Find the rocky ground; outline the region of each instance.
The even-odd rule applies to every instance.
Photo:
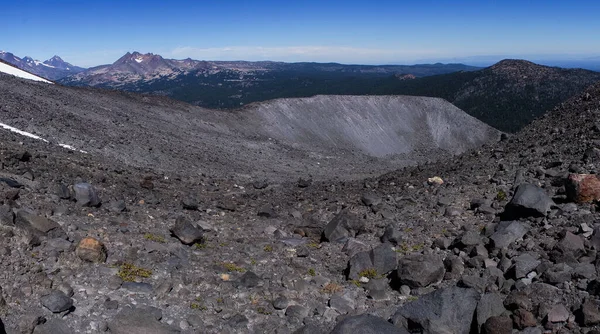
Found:
[[[0,254],[1,320],[6,333],[481,333],[596,333],[600,322],[597,250],[600,246],[600,228],[596,202],[600,197],[600,181],[594,176],[600,159],[600,123],[600,85],[570,100],[514,136],[439,163],[406,168],[377,177],[359,180],[310,180],[306,178],[282,180],[251,178],[244,182],[218,174],[181,172],[132,166],[97,155],[73,151],[4,131],[0,132]]]

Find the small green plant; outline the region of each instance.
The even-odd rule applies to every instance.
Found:
[[[232,272],[244,272],[247,271],[243,268],[236,265],[232,263],[227,262],[223,262],[222,265],[227,271]]]
[[[308,274],[311,276],[316,276],[316,274],[315,269],[311,268],[308,270]]]
[[[407,297],[407,301],[411,302],[414,301],[418,300],[419,298],[416,296],[411,296],[413,295]]]
[[[166,242],[164,237],[157,235],[152,234],[150,233],[146,233],[145,235],[144,233],[144,238],[148,240],[160,243],[164,243]]]
[[[499,201],[505,201],[507,199],[507,195],[505,191],[501,190],[499,190],[496,196],[496,199]]]
[[[307,246],[307,247],[315,249],[320,247],[320,244],[315,242],[310,242],[312,243],[308,243]]]
[[[251,265],[256,265],[257,263],[257,261],[253,258],[251,258]]]
[[[403,230],[407,233],[413,232],[413,228],[408,227]]]
[[[190,305],[190,309],[197,310],[203,310],[201,311],[207,310],[207,308],[206,306],[199,303],[193,302]]]
[[[195,242],[194,247],[199,250],[206,249],[208,246],[208,244],[204,243],[196,243]]]
[[[268,245],[264,246],[264,251],[267,252],[272,252],[273,250],[273,246],[271,245]]]
[[[220,304],[224,303],[224,302],[223,298],[220,297],[216,299],[216,302]]]
[[[269,315],[272,313],[268,311],[263,307],[258,307],[257,309],[257,313],[264,315]]]
[[[361,282],[357,280],[351,280],[351,284],[352,282],[355,286],[360,287],[361,287]]]
[[[130,263],[123,263],[119,268],[117,275],[124,281],[129,282],[133,282],[140,278],[147,278],[152,275],[152,271],[141,267],[136,266]]]
[[[378,277],[378,274],[376,270],[377,269],[372,268],[366,269],[358,273],[360,277],[365,277],[371,279]]]

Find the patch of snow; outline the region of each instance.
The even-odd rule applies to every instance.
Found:
[[[1,127],[12,132],[14,132],[20,134],[24,136],[38,140],[41,140],[45,142],[49,142],[48,141],[36,135],[23,131],[3,123],[0,123],[0,127]]]
[[[45,63],[41,63],[41,65],[52,68],[56,68],[53,66]]]
[[[22,70],[4,63],[0,63],[0,72],[1,72],[12,75],[18,77],[26,79],[48,83],[52,84],[52,82],[40,77]]]
[[[49,141],[43,138],[25,131],[20,130],[16,128],[3,123],[0,123],[0,127],[15,133],[31,138],[38,140],[42,140],[44,142],[49,143]],[[74,147],[70,145],[66,144],[60,144],[59,142],[58,146],[71,150],[76,151],[87,154],[88,152],[81,150],[77,149]]]
[[[139,57],[134,59],[137,63],[141,63],[143,60],[143,58]]]
[[[66,144],[58,144],[59,146],[70,150],[77,151],[82,152],[80,153],[85,153],[87,154],[88,152],[81,150],[77,149],[74,147],[70,145]]]

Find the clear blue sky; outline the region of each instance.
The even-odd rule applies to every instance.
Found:
[[[547,57],[600,57],[600,1],[509,0],[401,1],[320,0],[288,1],[283,0],[263,1],[259,0],[137,1],[32,0],[22,1],[7,0],[0,3],[0,20],[3,28],[0,37],[0,50],[10,51],[21,57],[27,55],[44,61],[55,54],[76,65],[89,66],[111,63],[128,51],[153,52],[168,58],[185,58],[217,60],[234,60],[328,61],[371,64],[412,63],[428,60],[472,60],[482,56],[509,56],[526,58]]]

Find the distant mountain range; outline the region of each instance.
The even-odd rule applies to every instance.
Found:
[[[50,80],[57,80],[64,77],[84,71],[85,68],[78,67],[64,61],[59,56],[55,56],[43,62],[36,60],[28,56],[21,58],[9,52],[0,51],[0,59],[21,69],[28,72]]]
[[[88,86],[167,96],[197,105],[212,108],[235,108],[255,102],[279,98],[312,96],[317,95],[408,95],[438,97],[443,98],[475,117],[502,131],[515,132],[557,104],[582,91],[590,85],[600,80],[600,73],[588,70],[548,67],[521,60],[503,60],[490,67],[480,68],[459,64],[385,65],[380,66],[364,65],[345,65],[334,63],[289,63],[265,61],[258,62],[238,61],[208,61],[167,59],[155,54],[127,53],[112,64],[85,69],[79,68],[65,62],[57,56],[42,63],[27,57],[21,59],[7,52],[1,52],[0,58],[22,69],[65,85]]]
[[[419,78],[409,81],[401,81],[391,77],[378,82],[368,94],[398,94],[437,97],[443,98],[475,117],[500,130],[507,132],[517,131],[558,104],[583,91],[589,86],[600,80],[600,72],[578,69],[568,69],[545,66],[522,60],[503,60],[492,66],[478,71],[462,72]]]
[[[92,68],[58,81],[66,85],[91,86],[168,96],[197,105],[213,108],[234,108],[254,102],[287,97],[304,97],[318,95],[407,95],[440,97],[446,99],[473,116],[502,131],[515,132],[557,104],[578,93],[600,79],[600,72],[544,66],[521,60],[505,60],[485,69],[458,64],[390,65],[383,66],[345,65],[330,63],[235,62],[218,62],[165,59],[158,55],[134,52],[126,54],[113,64]]]
[[[134,52],[126,54],[111,65],[98,66],[60,80],[60,83],[77,86],[90,86],[170,96],[174,98],[205,107],[220,108],[231,108],[257,101],[261,101],[281,97],[297,97],[344,92],[360,94],[361,86],[351,89],[352,82],[357,79],[397,77],[407,80],[413,78],[462,71],[472,71],[480,68],[459,64],[387,65],[376,66],[364,65],[345,65],[334,63],[289,63],[265,61],[258,62],[238,61],[201,61],[189,59],[180,60],[166,59],[159,55]]]

